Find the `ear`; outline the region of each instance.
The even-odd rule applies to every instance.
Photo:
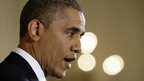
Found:
[[[41,25],[40,21],[36,19],[33,19],[33,20],[29,22],[28,27],[28,33],[32,41],[38,41],[40,39],[42,32],[43,25]]]

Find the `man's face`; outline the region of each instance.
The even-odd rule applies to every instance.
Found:
[[[71,64],[70,62],[76,59],[76,53],[79,53],[81,49],[80,46],[80,40],[81,34],[82,36],[85,31],[85,19],[83,13],[76,10],[77,9],[70,8],[66,8],[65,11],[66,16],[62,19],[58,19],[53,21],[50,25],[48,29],[44,30],[44,34],[42,36],[40,40],[40,52],[42,56],[41,57],[41,62],[43,63],[40,63],[43,69],[47,72],[48,76],[54,76],[58,78],[60,78],[64,77],[67,70],[67,69],[71,68]]]

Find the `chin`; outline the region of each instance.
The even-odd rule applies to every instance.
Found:
[[[66,72],[61,73],[63,72],[58,72],[56,73],[52,76],[60,79],[65,77],[66,73]]]

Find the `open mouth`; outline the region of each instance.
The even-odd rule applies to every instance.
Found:
[[[77,58],[73,55],[68,55],[70,56],[66,56],[64,59],[66,63],[67,68],[71,68],[71,64],[69,64]]]
[[[75,60],[77,58],[65,58],[63,59],[67,62],[71,62]]]

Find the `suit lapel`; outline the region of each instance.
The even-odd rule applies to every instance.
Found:
[[[27,74],[30,80],[31,78],[31,81],[38,81],[38,77],[37,79],[36,75],[29,64],[26,60],[16,53],[15,52],[11,52],[9,56],[5,59],[5,61],[13,63],[18,65],[26,74],[26,76]]]

